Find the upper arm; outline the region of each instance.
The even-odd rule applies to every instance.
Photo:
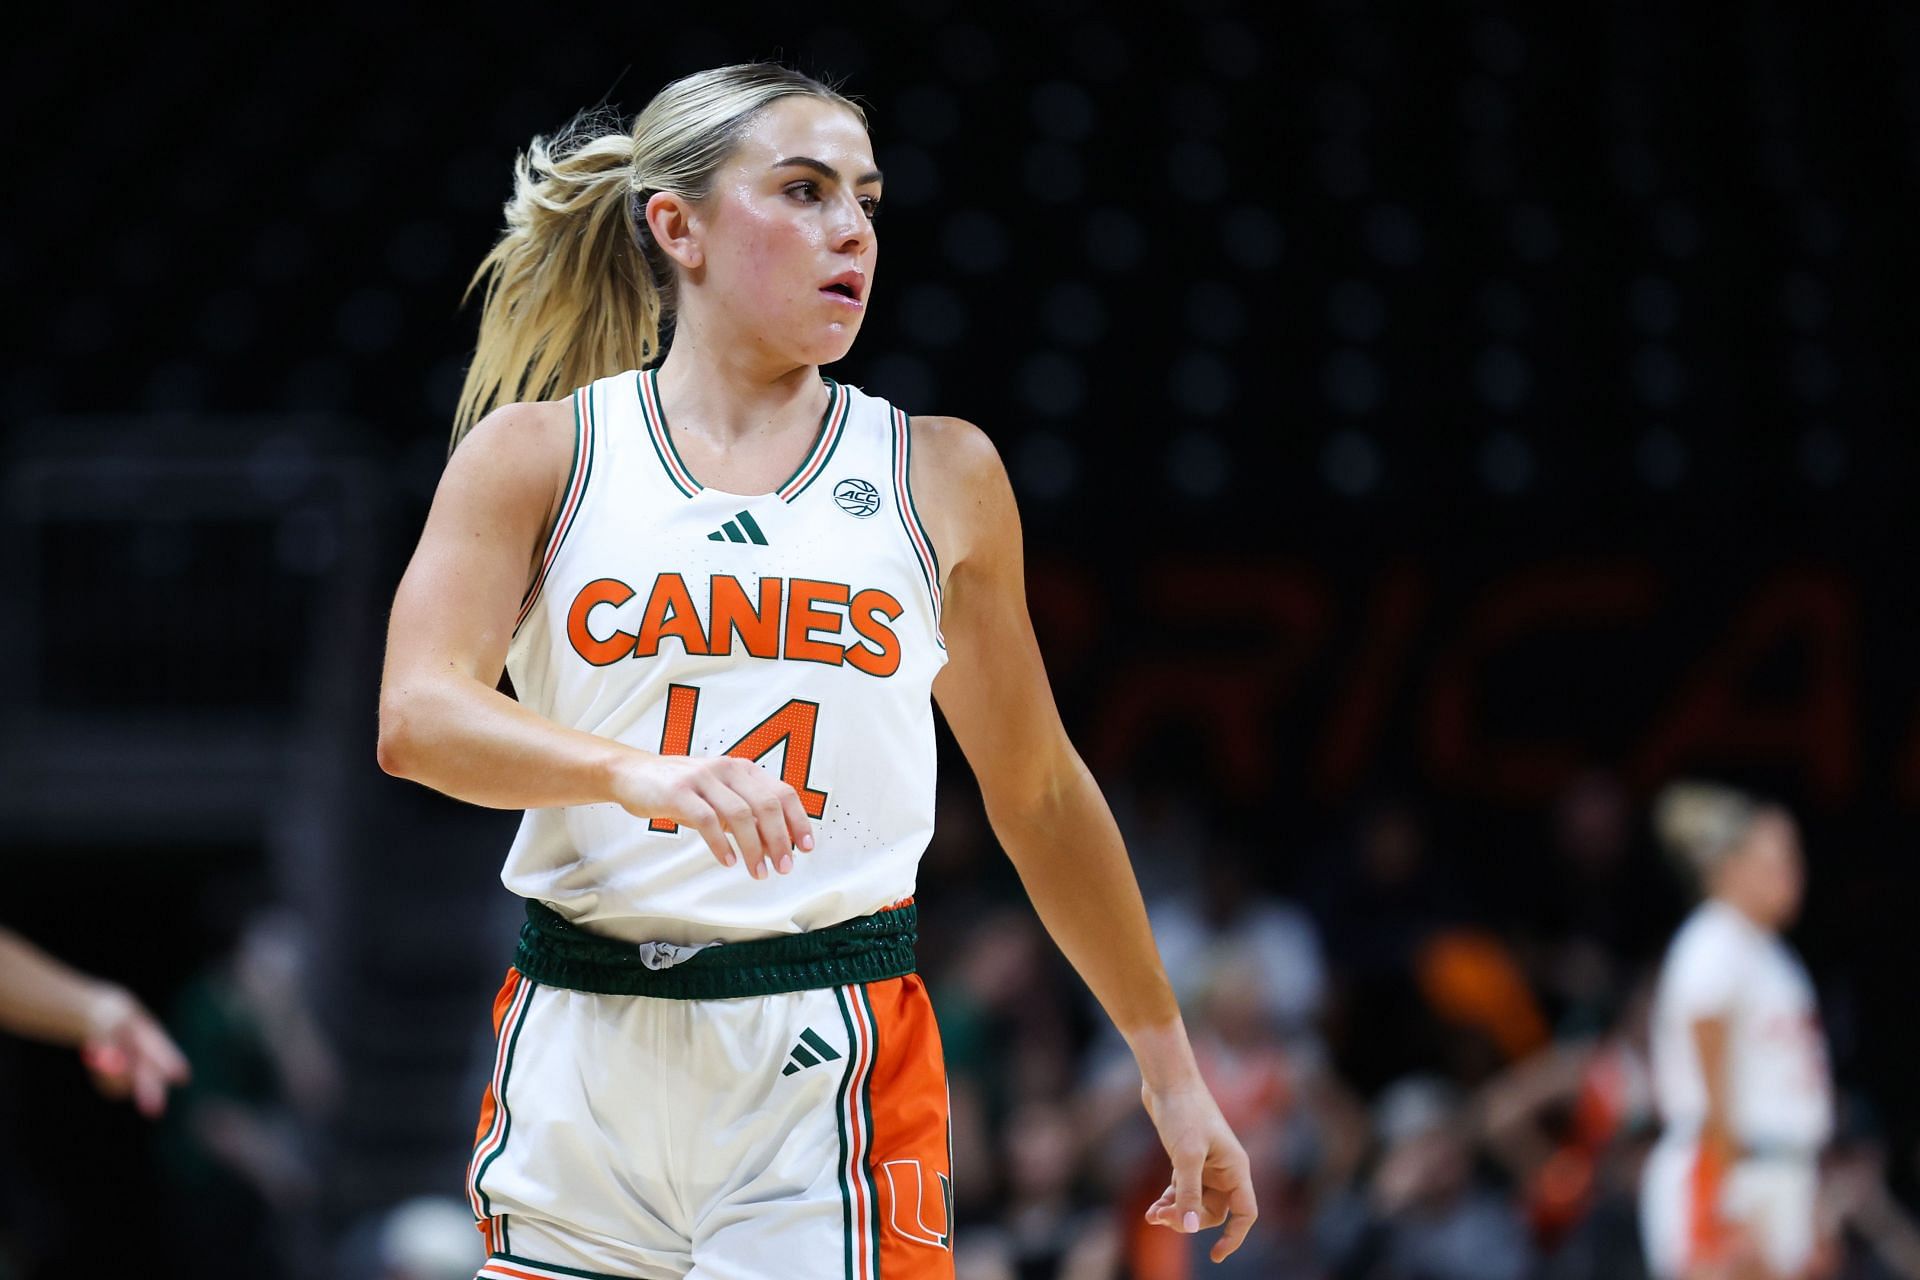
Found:
[[[1751,959],[1738,939],[1709,920],[1687,931],[1672,950],[1664,977],[1666,1001],[1685,1023],[1728,1016],[1737,1004],[1744,976]]]
[[[417,547],[398,588],[391,612],[382,699],[405,691],[410,678],[435,673],[460,673],[494,686],[502,670],[518,611],[539,559],[571,465],[574,426],[567,400],[506,405],[487,415],[456,448],[443,473]]]
[[[1702,1074],[1702,1080],[1711,1103],[1721,1101],[1721,1089],[1727,1078],[1726,1069],[1728,1034],[1728,1021],[1723,1015],[1695,1019],[1689,1025]]]
[[[993,444],[976,426],[958,419],[916,418],[913,487],[922,499],[934,538],[945,545],[947,567],[940,622],[949,658],[932,685],[935,699],[974,771],[989,807],[1021,808],[1045,795],[1074,757],[1056,707],[1027,608],[1024,581],[1024,556],[1018,511],[1006,470]]]

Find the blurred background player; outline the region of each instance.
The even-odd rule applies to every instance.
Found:
[[[1826,1046],[1811,981],[1797,955],[1779,935],[1799,914],[1805,874],[1796,826],[1787,811],[1727,787],[1690,782],[1672,785],[1658,797],[1653,818],[1661,839],[1697,878],[1704,900],[1683,924],[1667,952],[1656,991],[1651,1033],[1652,1082],[1664,1132],[1648,1161],[1640,1198],[1649,1269],[1658,1280],[1700,1280],[1710,1277],[1798,1280],[1818,1274],[1815,1261],[1822,1252],[1816,1221],[1819,1158],[1834,1121]]]

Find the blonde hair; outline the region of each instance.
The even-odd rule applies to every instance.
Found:
[[[646,367],[660,356],[662,329],[672,326],[677,282],[671,262],[655,242],[645,218],[645,202],[658,191],[693,200],[704,198],[752,117],[778,99],[805,94],[844,106],[866,124],[865,111],[835,90],[803,73],[769,62],[719,67],[679,79],[660,90],[628,128],[609,111],[582,112],[550,139],[538,135],[514,163],[514,193],[505,206],[505,230],[469,281],[462,303],[485,281],[478,339],[456,408],[450,450],[487,411],[501,404],[552,397],[613,372]]]
[[[1653,820],[1656,833],[1677,860],[1703,884],[1745,837],[1765,807],[1751,795],[1731,787],[1699,781],[1679,781],[1664,787],[1654,801]]]

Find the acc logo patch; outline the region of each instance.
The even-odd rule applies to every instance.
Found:
[[[865,479],[847,478],[838,482],[833,492],[833,498],[843,511],[860,518],[865,518],[874,514],[878,509],[880,502],[877,488]]]

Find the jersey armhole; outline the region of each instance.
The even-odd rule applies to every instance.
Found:
[[[895,506],[926,585],[933,614],[935,639],[943,651],[946,647],[940,629],[941,600],[939,563],[933,543],[913,502],[910,483],[911,453],[910,417],[896,406],[889,406],[892,426],[892,470],[896,499]]]
[[[573,453],[565,495],[555,519],[538,569],[523,600],[512,630],[516,635],[534,607],[550,570],[580,510],[593,468],[594,446],[598,414],[593,395],[596,385],[591,383],[574,391],[572,396],[575,428]]]

